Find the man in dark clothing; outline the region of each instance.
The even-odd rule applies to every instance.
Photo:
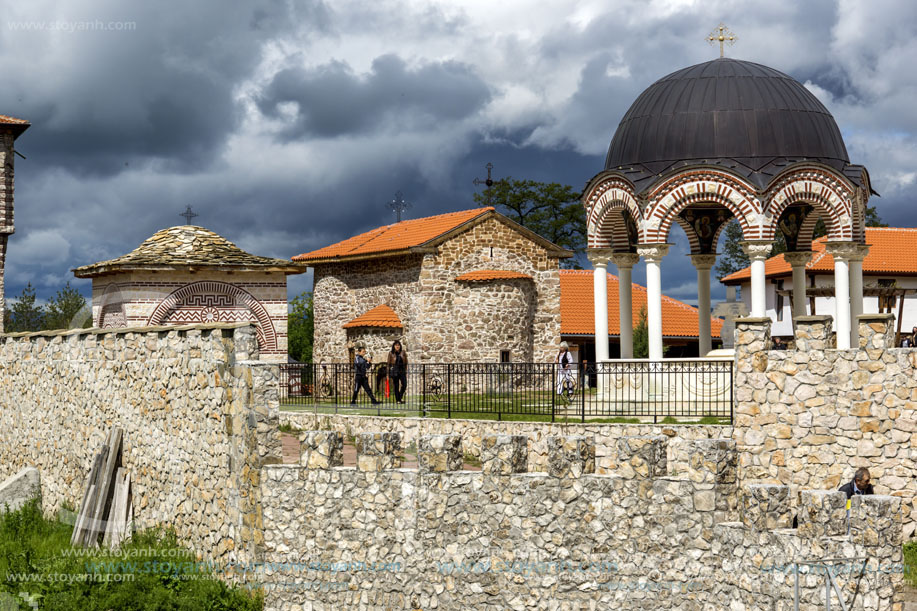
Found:
[[[855,472],[854,479],[839,488],[839,490],[844,491],[848,500],[855,495],[870,495],[874,494],[873,488],[868,468],[862,467]]]
[[[367,373],[371,365],[369,361],[365,356],[366,348],[362,346],[358,348],[354,363],[355,377],[354,391],[352,396],[351,405],[355,405],[360,388],[364,389],[374,406],[382,403],[376,400],[368,383]]]

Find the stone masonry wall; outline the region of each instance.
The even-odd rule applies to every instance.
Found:
[[[286,362],[288,351],[288,309],[286,276],[280,272],[243,272],[227,273],[202,271],[198,272],[137,272],[113,274],[93,279],[92,324],[96,327],[142,327],[151,324],[150,318],[161,302],[178,289],[194,284],[211,281],[231,285],[250,295],[264,308],[270,320],[275,347],[270,350],[261,344],[257,359],[269,362]],[[257,322],[257,318],[245,304],[241,294],[231,295],[203,292],[191,296],[188,303],[180,304],[179,323],[169,322],[169,318],[154,324],[189,324]]]
[[[249,360],[257,350],[253,326],[246,324],[109,330],[83,329],[66,332],[3,335],[0,343],[0,480],[30,465],[40,470],[44,511],[54,511],[66,502],[78,508],[93,458],[111,427],[120,426],[124,431],[123,464],[131,473],[135,527],[165,524],[174,528],[182,540],[206,559],[250,561],[260,556],[262,541],[260,505],[260,470],[263,465],[280,460],[280,441],[277,426],[277,367]]]
[[[550,361],[555,357],[560,337],[560,287],[558,259],[547,256],[549,251],[492,217],[441,245],[438,255],[425,255],[420,281],[423,310],[421,337],[425,358],[432,362],[455,362],[459,360],[498,362],[501,350],[511,350],[511,360],[519,362],[529,357],[536,362]],[[533,294],[527,308],[521,302],[511,321],[476,306],[466,283],[453,281],[461,274],[482,269],[495,269],[521,272],[533,276]],[[531,315],[531,347],[517,357],[520,341],[511,338],[519,333],[515,321]],[[485,284],[488,290],[515,290],[512,283],[491,281]]]
[[[735,393],[736,409],[734,438],[740,452],[740,476],[743,482],[768,482],[800,487],[835,489],[852,478],[856,467],[869,467],[876,493],[901,496],[904,507],[904,537],[911,538],[917,526],[917,450],[917,349],[894,348],[893,314],[868,314],[859,317],[860,346],[850,350],[831,349],[831,317],[824,316],[796,318],[796,350],[782,351],[767,350],[770,333],[770,319],[742,319],[737,322]]]
[[[721,439],[687,442],[685,471],[675,477],[660,469],[595,476],[592,439],[583,435],[551,438],[548,473],[528,473],[525,437],[498,434],[484,439],[482,472],[455,471],[461,442],[452,434],[420,438],[420,470],[398,469],[399,434],[359,433],[357,468],[340,467],[340,434],[320,431],[303,433],[309,447],[301,465],[265,466],[262,486],[266,551],[262,568],[267,611],[354,609],[725,609],[732,611],[793,608],[793,576],[785,574],[789,565],[801,566],[800,610],[824,609],[825,580],[804,563],[840,558],[831,564],[849,609],[892,609],[901,575],[887,569],[901,564],[900,498],[877,496],[856,498],[846,534],[843,492],[805,491],[795,508],[785,486],[745,490],[740,509],[734,441]],[[777,516],[799,513],[800,529],[785,529]],[[623,438],[626,447],[647,448],[646,437]],[[851,573],[860,557],[870,558],[862,576]],[[635,451],[631,463],[661,453]],[[649,440],[664,456],[664,440]]]

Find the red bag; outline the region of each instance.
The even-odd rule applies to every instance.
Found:
[[[387,399],[390,395],[389,379],[388,376],[385,380],[385,396]]]

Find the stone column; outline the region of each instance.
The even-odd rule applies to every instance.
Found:
[[[610,249],[590,249],[587,254],[594,267],[594,319],[595,345],[596,363],[609,360],[608,324],[607,283],[607,267],[611,254]]]
[[[786,252],[783,257],[792,266],[793,306],[792,317],[793,319],[807,315],[806,298],[806,288],[805,267],[811,258],[813,252]]]
[[[869,245],[858,245],[856,252],[849,257],[850,318],[851,322],[851,347],[857,348],[859,342],[858,323],[857,325],[858,318],[863,312],[863,262],[869,251]]]
[[[765,263],[771,251],[773,242],[769,241],[745,241],[741,243],[744,251],[751,261],[751,317],[766,317],[766,302]]]
[[[689,256],[697,271],[698,301],[699,356],[704,358],[712,349],[711,326],[710,272],[716,261],[717,254],[698,254]]]
[[[633,326],[632,303],[632,267],[639,262],[639,255],[631,253],[617,253],[611,256],[611,261],[617,266],[618,272],[619,304],[619,318],[620,358],[625,359],[633,358]]]
[[[826,251],[834,258],[835,278],[835,311],[836,347],[840,350],[845,350],[851,348],[851,320],[850,277],[849,264],[850,258],[857,255],[859,250],[859,245],[853,242],[827,242]]]
[[[637,253],[646,260],[647,268],[647,311],[649,350],[649,359],[658,361],[662,359],[663,355],[661,299],[662,294],[661,285],[661,271],[660,266],[662,258],[666,255],[671,245],[667,244],[638,244]]]

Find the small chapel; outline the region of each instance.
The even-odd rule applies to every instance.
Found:
[[[247,253],[220,235],[199,226],[183,225],[160,230],[129,253],[117,258],[72,269],[76,278],[92,278],[92,311],[94,327],[107,328],[242,322],[255,322],[260,359],[269,362],[287,362],[287,275],[305,273],[306,267],[288,260],[268,258]]]

